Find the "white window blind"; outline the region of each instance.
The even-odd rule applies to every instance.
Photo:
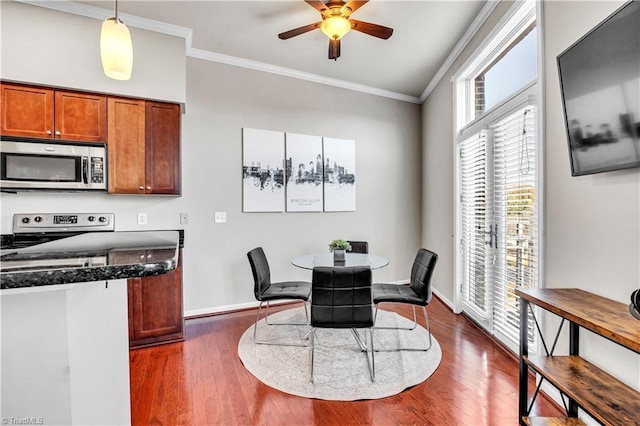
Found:
[[[502,339],[510,340],[515,346],[519,336],[519,302],[515,292],[516,288],[537,288],[538,252],[538,223],[536,211],[537,186],[536,153],[536,133],[537,129],[536,110],[535,105],[527,105],[506,116],[491,126],[493,139],[493,204],[495,252],[493,307],[494,312],[493,323],[494,333],[503,335]],[[529,338],[533,345],[533,330],[529,330]]]
[[[461,288],[463,302],[477,313],[482,319],[487,317],[489,306],[489,290],[487,284],[487,248],[485,242],[485,232],[487,221],[488,200],[487,175],[487,133],[485,129],[464,140],[459,146],[460,160],[460,184],[461,234],[460,243],[462,265],[463,270]]]

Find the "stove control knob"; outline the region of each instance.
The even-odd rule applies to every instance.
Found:
[[[27,217],[23,217],[25,218],[22,218],[21,222],[25,224],[29,223],[30,221],[31,220]]]
[[[105,223],[107,220],[107,218],[103,216],[100,216],[102,217],[98,217],[100,218],[98,219],[100,223]]]
[[[94,222],[96,220],[95,216],[88,216],[88,221],[90,222]]]
[[[34,218],[35,222],[39,223],[42,222],[43,218],[41,216],[37,216]]]

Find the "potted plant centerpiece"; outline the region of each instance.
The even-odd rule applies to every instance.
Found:
[[[329,244],[329,248],[330,252],[333,252],[334,258],[334,263],[345,263],[345,255],[346,251],[351,251],[352,248],[348,241],[341,239],[336,239]]]

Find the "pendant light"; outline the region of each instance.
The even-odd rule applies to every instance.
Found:
[[[115,0],[115,16],[105,20],[102,26],[100,42],[101,58],[104,72],[108,77],[118,80],[129,80],[131,76],[133,57],[133,50],[131,38],[129,30],[125,24],[118,17],[117,0]]]

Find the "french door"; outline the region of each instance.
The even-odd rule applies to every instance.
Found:
[[[475,123],[462,131],[458,148],[458,182],[459,204],[457,210],[457,234],[459,238],[459,249],[457,255],[457,275],[460,285],[458,300],[461,309],[510,348],[516,351],[519,334],[518,299],[514,289],[537,287],[538,277],[538,242],[536,134],[537,130],[536,106],[530,91],[524,91],[517,99],[489,114],[480,122]],[[535,334],[530,330],[530,340]]]

